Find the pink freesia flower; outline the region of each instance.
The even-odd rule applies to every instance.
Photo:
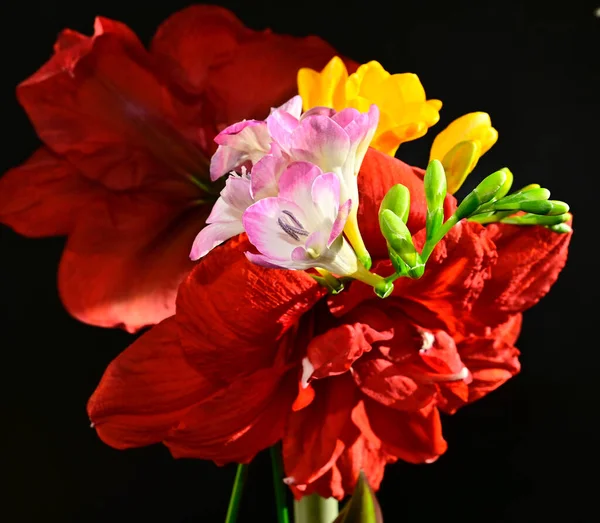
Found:
[[[357,257],[342,234],[352,203],[349,199],[340,206],[340,180],[334,173],[323,173],[319,167],[307,162],[295,162],[284,171],[279,181],[279,196],[264,198],[250,206],[243,215],[242,221],[249,240],[258,250],[260,254],[245,253],[249,260],[265,267],[295,269],[322,268],[341,275],[349,275],[357,272]]]
[[[265,197],[276,197],[280,191],[279,180],[286,168],[295,161],[308,162],[317,166],[324,172],[336,174],[339,182],[339,205],[351,200],[346,229],[346,233],[358,253],[366,253],[357,225],[358,196],[357,175],[378,123],[379,113],[376,106],[372,105],[367,113],[361,113],[356,109],[348,108],[337,113],[332,109],[318,106],[301,115],[302,99],[296,95],[282,106],[273,110],[265,122],[247,121],[232,125],[220,133],[215,140],[219,146],[211,162],[211,177],[215,179],[238,167],[247,167],[251,168],[250,183],[250,194],[243,197],[256,202]],[[203,230],[196,238],[191,254],[192,259],[197,259],[205,255],[215,246],[236,234],[241,226],[234,227],[227,214],[227,222],[222,222],[215,214],[212,230]],[[219,235],[213,235],[218,229]]]

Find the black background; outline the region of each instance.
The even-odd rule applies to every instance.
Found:
[[[379,497],[387,522],[439,521],[486,522],[597,522],[598,384],[597,297],[597,229],[600,135],[597,130],[600,89],[600,19],[595,14],[596,4],[577,1],[557,3],[501,2],[369,2],[222,2],[252,28],[300,35],[317,34],[360,63],[376,58],[391,72],[416,72],[430,97],[444,100],[441,121],[426,138],[401,147],[400,156],[411,163],[424,164],[432,137],[455,117],[477,109],[489,112],[501,138],[479,164],[474,180],[506,164],[515,174],[518,186],[536,182],[553,189],[553,197],[569,201],[576,216],[569,264],[548,296],[527,314],[519,343],[524,371],[495,393],[444,421],[449,450],[436,464],[423,466],[399,464],[388,467]],[[173,460],[163,446],[120,452],[103,445],[89,425],[84,406],[108,362],[134,339],[126,333],[85,326],[70,318],[60,304],[56,289],[56,270],[63,244],[63,239],[29,240],[2,226],[0,233],[1,375],[2,403],[1,490],[0,519],[9,522],[115,522],[119,521],[222,522],[235,469],[192,460]],[[14,87],[48,59],[56,34],[66,26],[91,35],[94,16],[99,14],[126,22],[147,43],[162,19],[191,2],[143,2],[87,0],[79,3],[11,1],[2,1],[0,9],[1,170],[21,163],[38,146],[38,139],[14,96]],[[275,521],[268,457],[260,455],[252,466],[241,521]]]

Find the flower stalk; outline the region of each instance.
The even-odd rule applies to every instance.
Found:
[[[339,513],[339,506],[338,501],[334,498],[324,498],[316,494],[312,494],[294,502],[294,517],[295,523],[332,523]]]
[[[236,523],[239,512],[244,488],[247,476],[248,468],[248,464],[238,464],[228,508],[225,520],[225,523]]]

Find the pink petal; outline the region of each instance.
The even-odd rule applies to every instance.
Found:
[[[301,222],[305,220],[303,210],[292,201],[288,201],[281,198],[269,197],[257,202],[247,209],[242,218],[243,224],[249,240],[259,251],[259,252],[275,262],[280,261],[289,261],[295,247],[304,242],[304,237],[297,241],[286,233],[281,227],[278,222],[284,211],[290,212]]]
[[[313,206],[312,191],[313,183],[322,173],[321,169],[316,165],[306,162],[294,162],[288,166],[281,176],[279,182],[279,196],[284,199],[296,202],[299,207],[306,211],[312,210]]]
[[[244,232],[244,229],[241,220],[222,223],[213,223],[207,226],[200,231],[194,240],[190,254],[190,259],[197,260],[203,257],[214,248],[228,239]]]
[[[328,173],[318,176],[314,181],[311,190],[311,197],[315,206],[328,224],[333,224],[338,215],[340,194],[340,182],[338,176],[333,173]]]
[[[303,119],[292,134],[291,143],[291,150],[294,158],[311,162],[318,165],[323,171],[328,172],[332,171],[344,164],[350,150],[350,141],[346,132],[333,120],[324,116],[313,116]]]
[[[299,123],[298,119],[284,110],[278,109],[273,112],[266,120],[268,130],[270,137],[285,149],[289,150],[292,132],[298,127]]]
[[[289,157],[282,152],[278,144],[274,142],[271,145],[270,153],[266,155],[253,166],[251,179],[252,181],[252,195],[256,200],[270,196],[275,196],[279,193],[278,185],[278,181],[283,171],[287,166],[289,162]]]
[[[270,141],[267,126],[263,121],[249,120],[234,124],[225,129],[215,138],[215,142],[220,145],[211,159],[210,169],[211,179],[214,181],[247,161],[256,161],[269,151]]]
[[[296,95],[273,111],[273,112],[278,111],[284,111],[288,113],[297,119],[299,119],[302,111],[302,103],[303,105],[302,99],[300,95]]]

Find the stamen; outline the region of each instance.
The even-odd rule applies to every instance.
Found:
[[[300,240],[300,236],[308,236],[310,233],[304,229],[303,225],[297,219],[290,211],[284,210],[282,212],[287,218],[292,221],[293,225],[285,221],[282,217],[278,218],[278,223],[281,228],[291,237],[298,242]]]

